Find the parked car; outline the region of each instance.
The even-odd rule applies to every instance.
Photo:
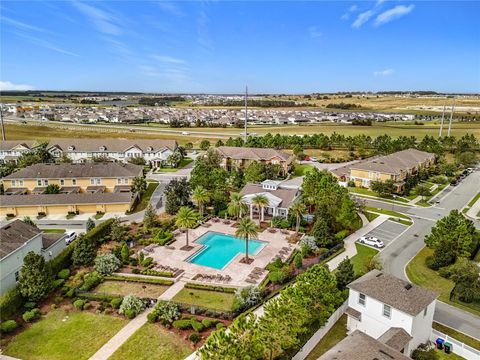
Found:
[[[455,180],[452,180],[450,184],[451,186],[455,186],[459,184],[458,183],[457,179],[453,179]]]
[[[385,246],[384,245],[383,241],[382,241],[377,238],[372,236],[364,236],[359,239],[359,241],[360,243],[372,246],[377,248],[381,248]]]
[[[474,169],[472,168],[467,168],[466,170],[469,174],[473,173]]]
[[[186,135],[185,136],[189,135],[189,132],[184,131],[180,134],[182,135]]]
[[[76,232],[74,231],[69,232],[65,233],[67,234],[66,240],[65,240],[67,245],[71,243],[75,240],[76,240],[77,236]]]

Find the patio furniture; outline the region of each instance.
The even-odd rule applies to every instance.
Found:
[[[226,282],[230,282],[232,280],[231,276],[227,275],[224,277],[224,281]]]
[[[288,235],[289,233],[289,231],[283,229],[279,231],[282,233],[280,234]]]
[[[166,245],[165,248],[169,250],[175,250],[175,247],[171,245]]]
[[[216,223],[220,222],[220,219],[218,218],[213,218],[212,221]]]
[[[247,283],[256,284],[257,282],[256,281],[248,278],[245,280]]]
[[[224,220],[223,223],[224,224],[228,225],[232,223],[228,220]]]
[[[263,270],[260,269],[260,270],[253,269],[252,272],[254,274],[260,275],[263,274]]]
[[[268,231],[270,233],[276,233],[277,231],[277,230],[273,228],[269,228]]]
[[[258,275],[250,273],[248,277],[254,279],[258,279],[261,277]]]

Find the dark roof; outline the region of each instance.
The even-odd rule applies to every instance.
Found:
[[[124,177],[134,177],[140,175],[143,169],[142,165],[127,164],[110,162],[102,163],[89,162],[91,163],[75,164],[68,163],[58,164],[50,164],[42,163],[32,165],[8,175],[3,179],[34,179],[43,178],[50,179],[73,178],[100,177],[101,178]]]
[[[409,343],[412,338],[413,337],[402,328],[396,327],[392,327],[379,337],[378,340],[379,341],[399,351],[405,348],[405,346]]]
[[[8,151],[13,149],[19,145],[30,149],[35,147],[38,143],[34,140],[3,140],[1,141],[0,142],[0,150],[4,151]]]
[[[350,335],[345,338],[328,351],[318,358],[318,360],[409,360],[410,358],[396,350],[360,331],[356,330]]]
[[[62,234],[56,233],[43,233],[42,236],[43,249],[47,249],[54,244],[59,240],[65,236],[65,235],[63,232]]]
[[[70,139],[52,139],[49,143],[49,148],[56,146],[60,148],[61,150],[69,152],[124,152],[133,147],[136,147],[140,149],[144,152],[150,152],[155,153],[167,149],[174,151],[178,146],[176,140],[162,139],[80,139],[72,138]],[[74,149],[69,150],[70,146]]]
[[[43,205],[92,204],[124,203],[130,203],[132,197],[130,193],[76,193],[72,194],[50,194],[28,195],[4,195],[0,196],[0,207],[21,206],[30,206],[35,205],[39,206]]]
[[[408,282],[390,275],[385,274],[378,270],[373,270],[348,285],[349,288],[364,294],[377,300],[389,305],[398,310],[414,316],[416,315],[436,299],[437,294],[430,290],[413,285]]]
[[[41,233],[41,230],[34,226],[27,224],[22,221],[17,219],[6,225],[0,228],[0,258],[3,258],[20,247],[34,237]]]
[[[255,160],[259,161],[262,160],[269,160],[275,157],[277,157],[284,161],[292,160],[292,155],[274,149],[268,148],[257,148],[237,147],[221,146],[216,148],[217,152],[218,151],[225,157],[236,159],[240,159]]]
[[[350,307],[347,307],[345,311],[346,314],[360,321],[361,321],[361,312],[358,311]]]

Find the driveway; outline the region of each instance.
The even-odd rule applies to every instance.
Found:
[[[384,242],[384,248],[378,250],[383,250],[395,240],[402,233],[408,228],[408,226],[389,220],[387,220],[365,235],[366,236],[371,236],[375,237]],[[372,247],[371,245],[365,244],[364,245]]]

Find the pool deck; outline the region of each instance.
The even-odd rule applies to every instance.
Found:
[[[287,234],[283,234],[279,231],[271,234],[268,230],[258,233],[258,240],[268,242],[256,255],[249,255],[254,261],[250,264],[244,264],[239,262],[245,255],[241,253],[237,254],[223,269],[216,269],[191,263],[185,260],[187,260],[204,246],[194,241],[208,232],[216,232],[234,236],[236,229],[233,222],[227,225],[222,222],[217,222],[209,221],[210,227],[201,226],[195,229],[189,231],[189,244],[194,248],[188,251],[180,250],[186,243],[186,234],[180,234],[176,236],[176,241],[171,244],[169,248],[162,246],[157,247],[147,256],[152,256],[159,265],[174,267],[183,269],[185,272],[181,280],[186,281],[191,281],[195,275],[199,274],[210,275],[220,274],[224,276],[229,275],[232,281],[226,282],[213,282],[207,283],[229,286],[245,286],[254,284],[245,282],[254,267],[263,268],[275,258],[283,247],[289,247],[293,249],[293,245],[289,244],[286,238],[294,232],[291,231]],[[256,284],[258,284],[263,279],[259,279]],[[263,274],[266,276],[267,272]]]

